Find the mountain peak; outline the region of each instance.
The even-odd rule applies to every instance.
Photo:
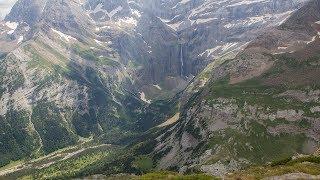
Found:
[[[94,0],[90,0],[86,2],[85,8],[89,14],[95,21],[99,21],[103,22],[104,21],[117,19],[117,18],[130,15],[131,13],[127,0],[102,0],[98,1]]]
[[[5,21],[20,22],[25,22],[31,25],[35,24],[39,19],[40,18],[47,1],[48,0],[18,0],[12,8],[9,14],[5,17]]]
[[[309,2],[298,11],[297,11],[290,17],[288,19],[285,23],[282,24],[280,28],[285,28],[293,30],[301,30],[306,31],[309,33],[313,33],[313,35],[315,31],[313,27],[314,23],[319,21],[320,19],[320,1],[316,0],[313,0]]]

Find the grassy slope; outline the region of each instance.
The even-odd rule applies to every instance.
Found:
[[[291,173],[303,173],[313,175],[320,175],[320,156],[314,155],[309,155],[311,156],[307,156],[295,158],[287,158],[277,161],[275,161],[268,165],[251,167],[242,171],[236,172],[227,176],[227,178],[234,179],[262,179],[267,177],[278,176]]]
[[[88,142],[72,147],[63,149],[55,152],[43,157],[37,159],[26,161],[16,162],[5,167],[1,168],[0,174],[11,169],[14,172],[6,174],[3,178],[10,179],[24,178],[25,179],[53,179],[70,178],[81,177],[87,173],[88,169],[96,163],[102,160],[106,160],[115,159],[114,154],[118,151],[122,151],[120,147],[108,145],[97,145],[92,142]]]
[[[132,178],[132,179],[137,180],[208,180],[219,179],[208,175],[202,174],[195,174],[183,175],[178,173],[165,171],[163,172],[158,172],[148,173],[141,176]]]
[[[218,82],[211,84],[209,95],[205,97],[209,104],[214,104],[218,103],[217,98],[223,98],[232,99],[240,109],[247,105],[258,106],[260,111],[270,113],[275,113],[279,110],[303,110],[305,116],[313,118],[320,118],[319,114],[310,112],[310,108],[319,105],[319,103],[311,102],[303,102],[293,99],[289,99],[285,97],[277,97],[277,95],[288,90],[299,90],[318,89],[319,85],[314,83],[312,84],[298,84],[303,81],[299,79],[293,80],[286,76],[288,72],[293,73],[296,71],[305,71],[307,75],[308,69],[315,69],[319,67],[310,64],[316,60],[320,60],[316,57],[300,62],[293,58],[289,58],[285,56],[277,56],[275,65],[267,72],[260,76],[244,82],[232,85],[229,82],[228,76]],[[269,136],[266,127],[274,127],[283,124],[291,124],[303,128],[307,128],[311,125],[306,120],[302,119],[296,122],[289,122],[283,119],[277,119],[273,121],[269,120],[258,120],[248,121],[247,117],[243,122],[247,121],[246,126],[250,126],[250,131],[245,133],[230,129],[226,129],[222,134],[218,133],[209,141],[208,146],[213,147],[218,144],[222,145],[226,152],[230,152],[236,149],[236,154],[232,155],[243,157],[251,161],[259,164],[293,155],[297,152],[301,152],[302,147],[306,137],[302,134],[295,135],[282,133],[278,136]],[[284,77],[284,84],[269,84],[270,79]],[[253,151],[244,144],[248,143],[253,147]],[[243,111],[243,115],[249,115],[248,112]],[[217,158],[208,161],[211,162],[216,162]],[[246,128],[240,122],[239,126]],[[232,142],[225,143],[228,139]],[[297,81],[296,85],[293,81]],[[220,154],[224,156],[226,154]],[[308,79],[312,82],[313,80]]]

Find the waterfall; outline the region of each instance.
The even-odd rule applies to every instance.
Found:
[[[183,70],[184,66],[183,55],[183,47],[184,46],[180,45],[180,62],[181,66],[180,67],[180,74],[182,78],[183,76]]]

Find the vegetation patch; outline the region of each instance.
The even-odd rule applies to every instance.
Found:
[[[272,161],[276,159],[282,159],[286,157],[291,156],[298,152],[302,152],[302,146],[307,138],[303,135],[294,135],[282,133],[278,135],[273,135],[269,134],[264,126],[256,122],[252,122],[250,125],[250,131],[246,133],[236,130],[231,128],[223,130],[223,132],[217,132],[211,139],[208,144],[208,148],[212,148],[219,144],[225,150],[221,152],[228,153],[221,156],[225,157],[244,158],[256,164],[263,164]]]
[[[251,167],[247,169],[237,172],[227,176],[227,178],[234,179],[262,179],[267,177],[278,176],[291,173],[304,173],[312,175],[320,175],[320,159],[318,156],[310,155],[311,156],[307,156],[298,158],[288,157],[290,158],[285,158],[281,160],[272,162],[270,165],[258,166]]]
[[[50,179],[54,178],[57,179],[59,178],[74,177],[86,167],[91,165],[102,158],[106,157],[110,154],[109,153],[108,151],[104,151],[100,152],[97,152],[86,154],[82,156],[72,159],[55,164],[47,168],[45,168],[35,174],[34,177],[36,179]]]
[[[218,178],[203,174],[190,174],[185,175],[173,172],[166,171],[163,171],[159,172],[154,172],[145,174],[138,177],[135,177],[131,179],[138,180],[209,180],[220,179]]]
[[[98,64],[99,65],[104,65],[112,67],[120,67],[121,65],[119,62],[111,58],[106,57],[102,56],[98,56],[100,55],[92,49],[91,48],[87,48],[81,45],[77,44],[78,45],[74,45],[73,48],[74,53],[79,55],[82,58],[89,61],[92,61]]]
[[[142,173],[148,172],[153,169],[153,162],[152,158],[149,157],[144,155],[142,155],[137,157],[136,157],[132,164],[133,166],[134,167],[140,171]]]

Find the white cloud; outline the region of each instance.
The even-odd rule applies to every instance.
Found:
[[[4,18],[6,14],[7,15],[9,13],[12,7],[17,0],[0,0],[0,20]]]

